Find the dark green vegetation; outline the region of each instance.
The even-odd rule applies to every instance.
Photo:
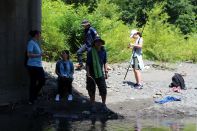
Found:
[[[183,61],[190,60],[196,63],[197,59],[197,26],[196,22],[197,16],[197,4],[195,0],[137,0],[133,1],[129,0],[64,0],[43,0],[42,9],[43,12],[42,17],[42,23],[43,47],[46,54],[45,60],[58,60],[59,52],[63,49],[69,49],[72,53],[74,58],[76,51],[82,43],[82,38],[83,28],[80,26],[83,19],[88,19],[94,28],[96,28],[99,34],[106,42],[106,46],[110,62],[117,62],[127,60],[130,58],[131,50],[126,48],[130,41],[129,36],[131,29],[138,29],[140,32],[146,22],[143,34],[144,42],[144,49],[143,47],[144,58],[152,60],[167,61]]]

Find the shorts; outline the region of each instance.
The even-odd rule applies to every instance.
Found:
[[[132,68],[136,70],[140,70],[138,58],[137,60],[137,57],[133,57],[133,63]]]
[[[107,91],[106,87],[107,89],[105,78],[104,77],[98,78],[93,78],[87,77],[86,85],[86,89],[87,89],[90,96],[91,96],[95,95],[96,89],[96,84],[97,86],[98,87],[100,96],[106,96],[107,95]]]

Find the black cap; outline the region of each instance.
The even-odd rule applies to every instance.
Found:
[[[81,25],[90,25],[90,22],[89,21],[85,19],[85,20],[82,21]]]

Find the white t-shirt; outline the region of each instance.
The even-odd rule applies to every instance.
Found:
[[[137,56],[142,55],[142,48],[135,48],[134,46],[133,51],[133,57],[137,57],[135,56],[139,55]],[[134,45],[143,45],[143,39],[144,38],[140,37],[135,41]]]

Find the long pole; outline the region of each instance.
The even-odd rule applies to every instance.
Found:
[[[131,65],[131,61],[130,60],[129,65],[127,69],[126,73],[124,77],[124,81],[126,77],[128,72]]]
[[[127,69],[126,73],[124,77],[124,81],[128,73],[129,69],[131,65],[132,54],[131,53],[131,58],[129,62],[129,65]],[[146,23],[145,23],[141,32],[141,36],[142,36],[142,34],[144,30]],[[140,38],[141,38],[141,37],[140,37]]]

